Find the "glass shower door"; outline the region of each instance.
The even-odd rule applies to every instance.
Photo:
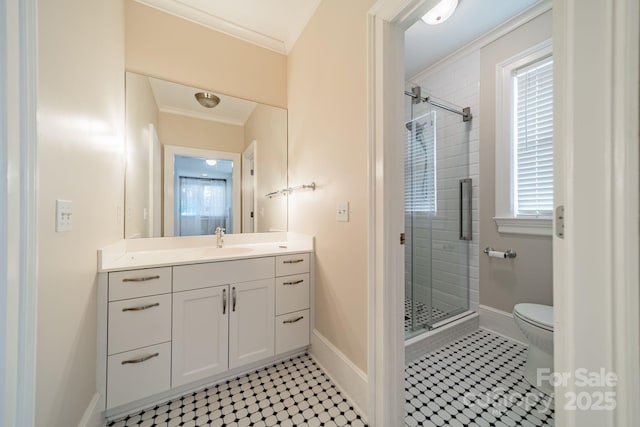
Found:
[[[471,238],[471,181],[468,177],[469,161],[467,123],[463,123],[459,116],[423,103],[412,107],[412,118],[407,124],[407,139],[405,157],[405,331],[408,336],[436,327],[438,323],[469,309],[468,265],[469,249],[468,242]]]

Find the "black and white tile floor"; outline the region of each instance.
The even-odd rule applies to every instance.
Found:
[[[406,417],[404,426],[501,427],[554,427],[554,408],[552,399],[537,391],[524,380],[521,373],[525,362],[526,348],[489,332],[479,330],[432,352],[409,364],[405,369]],[[366,426],[361,418],[309,355],[301,355],[260,370],[110,422],[108,427],[150,427],[154,426],[171,427],[221,426],[230,427],[299,426],[303,427]]]
[[[308,355],[302,355],[229,381],[184,396],[174,400],[110,422],[109,427],[137,426],[142,427],[170,427],[223,426],[227,427],[302,426],[308,427],[327,426],[367,426],[361,418],[319,367]]]
[[[526,358],[526,347],[488,332],[479,330],[432,352],[411,363],[405,368],[406,426],[501,427],[538,427],[554,426],[554,412],[553,399],[537,391],[524,380],[522,373]]]

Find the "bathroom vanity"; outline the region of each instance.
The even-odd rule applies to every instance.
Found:
[[[248,371],[306,349],[312,328],[313,260],[313,241],[311,237],[288,233],[258,233],[225,236],[226,244],[221,248],[216,247],[215,237],[207,236],[125,240],[100,250],[98,256],[98,389],[104,400],[105,413],[108,417],[170,398]]]

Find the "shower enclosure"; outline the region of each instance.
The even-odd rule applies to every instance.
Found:
[[[406,90],[405,194],[405,334],[407,338],[447,323],[449,319],[469,310],[469,242],[472,238],[471,219],[471,181],[469,177],[469,134],[471,115],[469,108],[461,108],[441,100],[426,96],[421,88],[416,86]]]

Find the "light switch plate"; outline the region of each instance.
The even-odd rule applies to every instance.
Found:
[[[67,200],[56,200],[56,232],[66,232],[72,230],[72,219],[73,211],[72,202]]]
[[[336,215],[336,221],[343,222],[348,222],[349,220],[349,202],[339,202],[338,204],[337,202]]]

